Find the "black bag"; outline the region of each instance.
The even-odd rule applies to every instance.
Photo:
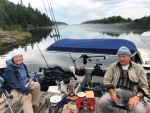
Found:
[[[82,76],[86,75],[85,74],[85,69],[82,67],[78,67],[80,68],[75,67],[75,75]]]
[[[91,76],[97,76],[104,77],[104,75],[106,71],[101,69],[100,65],[103,65],[101,64],[96,64],[96,66],[94,66],[94,68],[91,73]]]
[[[42,72],[40,71],[45,70],[43,71],[44,77],[43,78],[39,78],[41,82],[40,85],[41,83],[41,91],[47,91],[49,86],[53,86],[56,85],[56,79],[57,81],[61,81],[65,80],[69,81],[71,77],[74,77],[75,81],[76,79],[73,73],[72,72],[63,70],[60,66],[56,66],[52,68],[40,68],[39,71]]]

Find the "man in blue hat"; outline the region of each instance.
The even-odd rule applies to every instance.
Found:
[[[146,109],[145,109],[143,101],[143,97],[149,95],[149,89],[146,74],[144,68],[138,64],[135,64],[137,63],[131,61],[131,56],[132,56],[130,51],[127,47],[123,46],[121,47],[120,47],[117,53],[118,57],[118,61],[110,65],[105,73],[103,81],[105,86],[107,90],[107,92],[100,98],[99,102],[102,113],[114,113],[113,107],[116,104],[120,105],[120,99],[117,95],[117,92],[115,92],[119,89],[121,91],[122,91],[120,96],[122,96],[122,105],[131,113],[146,113]]]

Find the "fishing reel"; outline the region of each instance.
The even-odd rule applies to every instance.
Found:
[[[84,54],[83,54],[78,58],[82,58],[83,60],[83,64],[86,65],[87,64],[87,60],[89,60],[91,63],[91,61],[90,57]]]
[[[93,61],[89,58],[94,57],[102,57],[105,61],[106,57],[107,56],[101,55],[97,55],[93,56],[95,55],[89,56],[85,54],[83,54],[78,58],[82,58],[83,60],[83,64],[86,65],[87,64],[87,60],[91,61],[89,62]]]
[[[87,59],[89,58],[90,58],[90,57],[84,54],[83,54],[79,57],[83,59],[83,64],[86,65],[87,63]],[[90,60],[90,59],[89,59],[89,60]]]
[[[100,66],[104,64],[99,64],[97,63],[94,67],[94,69],[101,70],[101,67]]]

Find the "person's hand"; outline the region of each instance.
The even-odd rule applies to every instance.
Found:
[[[30,78],[29,81],[30,82],[34,81]]]
[[[115,92],[111,95],[112,100],[117,104],[119,103],[119,101]]]
[[[28,94],[26,97],[26,99],[30,100],[31,102],[32,100],[32,94]]]
[[[128,104],[130,109],[131,108],[132,108],[137,105],[140,99],[139,97],[135,96],[130,98]]]
[[[116,92],[115,93],[114,89],[109,89],[108,91],[111,95],[112,100],[117,104],[119,103],[119,101],[117,97]]]

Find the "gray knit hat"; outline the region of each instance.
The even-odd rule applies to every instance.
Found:
[[[121,46],[117,52],[117,55],[125,54],[128,55],[132,55],[130,51],[127,47],[123,46],[122,47]]]

